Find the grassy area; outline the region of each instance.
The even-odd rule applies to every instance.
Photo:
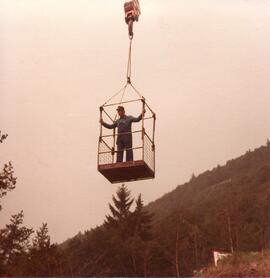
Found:
[[[202,271],[200,277],[270,277],[270,250],[266,251],[260,252],[236,253],[232,256],[227,258],[220,262],[219,262],[217,267],[212,266]]]

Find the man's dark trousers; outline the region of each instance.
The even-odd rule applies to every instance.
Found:
[[[128,135],[123,135],[125,136],[119,136],[117,140],[117,162],[123,162],[123,157],[124,151],[126,148],[126,161],[133,161],[133,157],[132,140],[132,136]]]

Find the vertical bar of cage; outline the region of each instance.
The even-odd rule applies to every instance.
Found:
[[[98,148],[97,161],[97,169],[99,167],[99,163],[100,149],[100,137],[98,143]]]
[[[143,162],[145,158],[144,152],[145,154],[145,135],[144,120],[145,103],[145,100],[146,99],[142,98],[142,158]]]
[[[99,166],[100,158],[100,147],[102,135],[102,122],[101,124],[102,116],[103,108],[101,105],[100,110],[100,132],[98,145],[98,149],[97,162],[97,167]]]
[[[155,169],[156,165],[155,160],[155,136],[156,120],[156,115],[157,114],[153,113],[153,127],[152,142],[152,146],[153,158],[153,162],[154,176],[155,174]]]
[[[116,140],[116,136],[115,127],[113,130],[113,141],[112,156],[112,163],[114,163],[115,151]]]

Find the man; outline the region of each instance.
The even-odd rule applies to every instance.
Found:
[[[123,106],[118,106],[117,110],[119,117],[113,124],[109,124],[104,122],[101,118],[100,123],[105,127],[109,129],[112,129],[117,127],[118,131],[117,142],[116,140],[117,148],[117,162],[123,162],[123,158],[124,150],[126,150],[126,161],[133,161],[132,139],[131,127],[133,122],[138,122],[142,120],[143,115],[145,111],[138,117],[128,116],[125,114],[125,110]]]

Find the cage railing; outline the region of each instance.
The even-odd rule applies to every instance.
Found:
[[[125,148],[124,151],[133,150],[133,151],[137,150],[141,150],[140,154],[136,153],[133,160],[141,160],[145,161],[150,168],[154,171],[155,171],[155,147],[154,142],[146,132],[145,130],[137,130],[135,131],[127,132],[118,134],[118,133],[111,134],[107,135],[103,135],[100,137],[98,149],[98,165],[110,164],[115,163],[115,155],[116,155],[118,151],[113,145],[111,146],[103,139],[116,137],[120,135],[123,135],[139,133],[143,136],[140,137],[142,138],[141,143],[139,146],[135,146],[131,148]]]
[[[114,106],[126,104],[130,105],[136,102],[141,102],[141,111],[142,117],[141,124],[141,128],[130,132],[118,133],[117,128],[113,128],[110,132],[110,134],[103,134],[103,126],[101,121],[100,126],[100,133],[98,147],[98,156],[97,161],[98,167],[107,164],[116,164],[118,151],[117,148],[117,144],[116,144],[118,136],[132,134],[132,137],[138,136],[137,140],[133,140],[133,146],[130,148],[124,148],[125,155],[128,150],[134,150],[134,154],[133,161],[143,161],[155,174],[155,133],[156,115],[154,112],[146,102],[145,98],[142,95],[139,99],[127,100],[123,101],[123,94],[120,102],[109,103],[112,99],[104,103],[100,108],[100,119],[103,119],[103,113],[112,123],[116,122],[117,114],[112,111]],[[132,84],[128,84],[136,91],[138,95],[140,93],[134,88]],[[122,90],[122,91],[126,89],[127,84]],[[116,95],[122,92],[120,91]],[[115,168],[116,165],[112,166]],[[147,129],[151,129],[151,131]],[[115,115],[111,114],[114,113]]]

